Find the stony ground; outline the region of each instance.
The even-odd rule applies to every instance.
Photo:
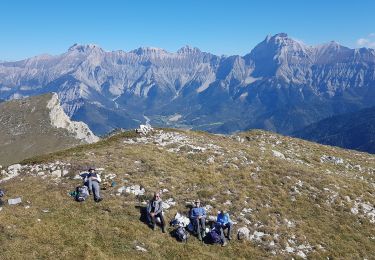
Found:
[[[231,136],[211,135],[206,133],[165,129],[158,129],[146,135],[127,132],[114,135],[96,144],[87,145],[25,161],[21,164],[8,167],[2,170],[0,187],[6,191],[5,199],[20,197],[23,203],[15,205],[3,205],[0,214],[0,255],[1,259],[22,258],[72,258],[101,259],[130,257],[139,258],[267,258],[271,257],[283,259],[300,258],[321,258],[374,259],[375,239],[375,156],[367,154],[325,146],[261,131],[254,131]],[[187,205],[196,198],[200,198],[208,211],[210,219],[214,217],[219,209],[227,209],[235,223],[235,230],[245,227],[251,231],[248,241],[232,240],[226,248],[201,244],[195,237],[191,237],[186,245],[178,242],[168,234],[150,230],[142,220],[141,213],[152,192],[162,190],[167,219],[172,219],[177,212],[187,214]],[[91,199],[82,203],[76,202],[67,194],[82,182],[77,174],[92,165],[101,168],[104,201],[97,204]]]

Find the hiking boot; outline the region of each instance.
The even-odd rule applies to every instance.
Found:
[[[166,233],[165,229],[166,228],[162,227],[162,233]]]
[[[202,237],[200,233],[198,234],[198,238],[201,242],[202,241]]]
[[[89,195],[92,195],[92,190],[87,191],[89,192]]]
[[[228,236],[227,239],[230,240],[233,238],[230,236]]]
[[[99,198],[95,199],[95,202],[99,202],[103,200],[102,198]]]
[[[154,223],[152,226],[153,231],[157,230],[156,229],[156,225]]]
[[[227,246],[227,243],[228,242],[224,241],[221,246],[223,247]]]

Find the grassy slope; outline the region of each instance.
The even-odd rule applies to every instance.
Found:
[[[47,94],[19,100],[13,100],[0,104],[0,120],[1,124],[0,131],[0,165],[8,165],[33,156],[36,154],[41,154],[48,153],[74,146],[80,143],[82,143],[64,129],[52,127],[49,116],[50,110],[46,107],[53,94]]]
[[[243,208],[253,208],[253,213],[246,216],[252,223],[248,227],[268,234],[259,243],[234,241],[226,248],[201,245],[196,238],[190,238],[187,245],[176,242],[171,236],[150,230],[140,219],[139,201],[132,195],[115,197],[117,187],[102,191],[106,200],[96,205],[91,199],[83,203],[76,203],[67,196],[67,192],[74,189],[81,181],[64,178],[60,182],[27,176],[16,178],[0,185],[7,191],[7,198],[22,196],[23,206],[4,206],[0,214],[0,258],[82,258],[89,259],[128,258],[232,258],[265,258],[272,256],[269,241],[274,240],[280,248],[284,248],[292,236],[298,245],[308,242],[312,246],[322,245],[326,250],[315,250],[308,255],[313,258],[322,258],[328,256],[339,258],[372,258],[375,240],[370,238],[375,232],[375,225],[366,219],[350,214],[350,206],[343,196],[348,196],[353,200],[359,197],[374,204],[374,191],[370,183],[372,175],[345,170],[342,165],[320,163],[320,155],[334,155],[356,164],[360,164],[363,170],[374,167],[374,156],[328,147],[258,131],[242,134],[245,141],[241,143],[230,138],[197,132],[182,132],[200,144],[209,143],[218,145],[224,153],[220,155],[208,150],[203,153],[188,154],[189,148],[174,154],[154,144],[126,144],[122,142],[133,133],[121,134],[91,145],[87,145],[26,161],[28,163],[37,163],[61,160],[72,164],[71,175],[77,174],[77,170],[91,164],[105,168],[107,173],[117,173],[116,182],[120,185],[142,184],[149,196],[154,190],[166,188],[171,192],[164,194],[164,199],[173,197],[178,204],[167,212],[167,220],[178,211],[186,212],[185,203],[199,196],[203,202],[215,206],[214,215],[227,199],[233,202],[227,207],[236,220]],[[301,165],[272,156],[272,149],[282,152],[290,159],[295,157],[313,166]],[[328,187],[332,190],[339,186],[339,196],[331,203],[326,203],[330,198],[330,192],[323,189]],[[291,193],[300,179],[305,184],[299,188],[300,193],[295,195],[296,201],[291,201]],[[283,222],[285,218],[295,221],[295,228],[287,227]],[[136,244],[146,248],[149,252],[143,253],[135,250]],[[253,164],[241,164],[240,156],[245,156]],[[215,156],[215,162],[209,165],[206,161],[211,156]],[[363,180],[352,177],[356,175],[364,176]],[[237,227],[245,225],[239,220]],[[277,239],[273,239],[274,234],[280,234]],[[281,144],[275,144],[276,140],[282,140]],[[278,254],[281,259],[288,256]],[[24,205],[31,205],[25,210]],[[42,209],[49,209],[45,214]]]

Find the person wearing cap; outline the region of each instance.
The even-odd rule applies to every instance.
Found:
[[[150,226],[154,229],[152,230],[156,230],[156,219],[159,218],[161,223],[162,231],[164,234],[165,232],[165,223],[163,215],[163,208],[162,204],[163,204],[160,194],[161,193],[155,192],[153,198],[149,202],[147,209],[147,216]]]
[[[96,172],[94,167],[90,167],[88,171],[89,173],[87,177],[87,182],[90,194],[94,193],[94,198],[95,202],[99,202],[103,199],[100,196],[100,177]]]
[[[197,233],[199,240],[203,240],[201,239],[205,237],[205,226],[206,216],[206,212],[205,208],[200,206],[200,200],[198,199],[194,201],[194,206],[191,210],[190,215],[191,222],[192,222],[194,227],[194,231]]]
[[[228,241],[229,240],[231,240],[231,231],[233,223],[232,222],[227,211],[223,209],[219,211],[217,216],[216,227],[220,229],[221,241],[223,246],[225,246],[227,244],[224,233],[225,229],[228,229],[227,234]]]

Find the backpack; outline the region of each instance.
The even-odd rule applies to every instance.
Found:
[[[221,238],[220,233],[219,235],[220,230],[218,230],[215,228],[213,228],[209,233],[210,242],[213,244],[221,243]]]
[[[175,236],[179,241],[184,242],[186,243],[189,236],[184,227],[180,226],[175,230]]]
[[[86,200],[89,195],[87,186],[80,186],[82,187],[77,187],[77,192],[76,199],[78,202],[82,202]]]
[[[5,193],[4,191],[0,189],[0,197],[2,197],[6,194]]]

